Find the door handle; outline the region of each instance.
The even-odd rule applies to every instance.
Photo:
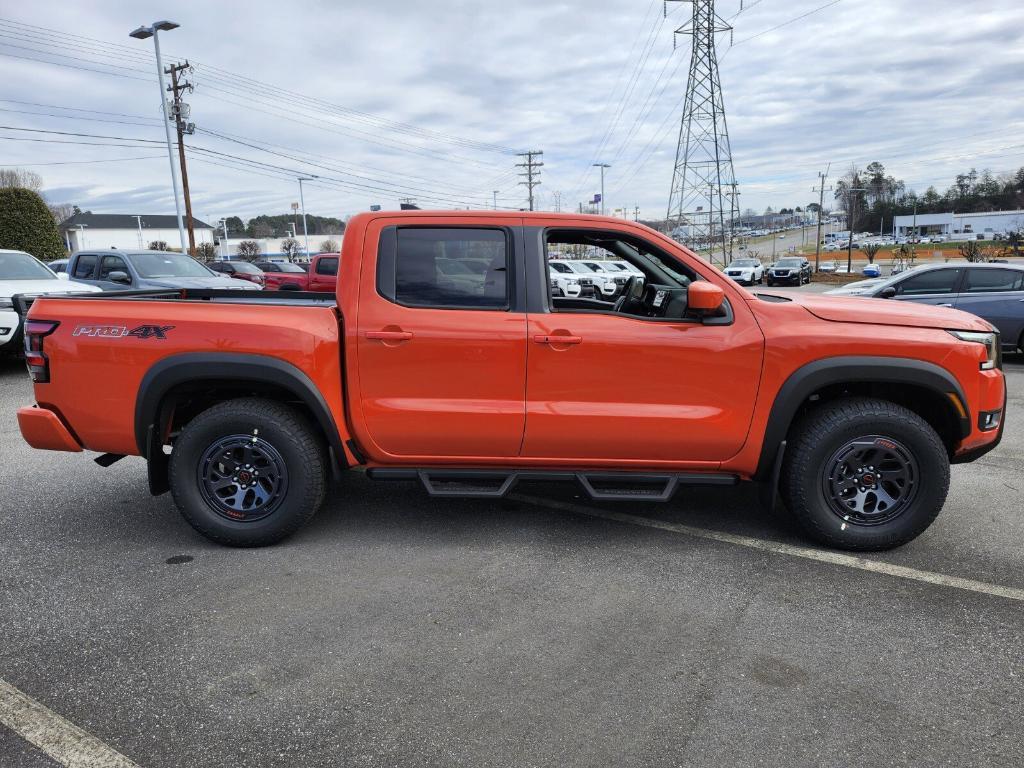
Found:
[[[534,342],[544,344],[578,344],[582,343],[583,337],[571,335],[547,334],[538,334],[533,337]]]
[[[366,339],[390,341],[403,341],[410,340],[413,336],[413,332],[403,331],[369,331],[365,333]]]
[[[952,308],[953,306],[953,304],[949,303],[941,303],[936,306],[948,307]]]

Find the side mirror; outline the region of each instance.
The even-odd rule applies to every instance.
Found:
[[[57,273],[56,274],[57,278],[61,280],[65,280],[65,281],[70,279],[68,273],[64,272],[59,272]]]
[[[888,286],[878,293],[877,296],[879,298],[889,299],[895,297],[897,293],[896,287],[892,286]]]
[[[719,286],[706,281],[694,281],[688,286],[687,299],[687,308],[691,311],[706,313],[713,313],[720,309],[725,299],[724,290]]]
[[[110,271],[107,279],[112,282],[126,284],[130,284],[131,280],[129,275],[125,272],[120,270]]]

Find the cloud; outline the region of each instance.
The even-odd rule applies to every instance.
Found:
[[[253,0],[243,6],[195,1],[176,4],[172,17],[183,26],[162,37],[169,57],[195,61],[195,92],[187,97],[200,132],[188,139],[193,206],[202,219],[285,211],[298,199],[297,173],[321,176],[306,186],[306,210],[323,215],[344,215],[409,196],[430,207],[488,206],[496,189],[502,206],[525,205],[513,154],[494,147],[545,150],[540,201],[549,207],[556,191],[567,209],[599,190],[594,160],[610,162],[606,189],[609,208],[640,206],[644,216],[658,216],[667,206],[690,39],[680,36],[673,51],[671,30],[684,23],[689,4],[671,3],[665,20],[658,0],[523,0],[511,5],[472,1],[284,4]],[[743,208],[806,204],[817,172],[830,163],[835,172],[876,160],[912,184],[944,186],[971,165],[998,171],[1024,165],[1024,152],[1011,146],[1024,121],[1024,106],[1016,93],[1024,60],[1020,39],[1024,9],[1014,0],[992,0],[966,18],[962,2],[930,0],[926,11],[912,1],[846,0],[772,32],[768,29],[820,7],[822,0],[761,1],[733,19],[735,48],[720,34],[721,78]],[[150,0],[126,6],[41,0],[11,11],[26,28],[0,23],[0,52],[50,60],[50,64],[3,56],[0,124],[119,137],[163,139],[151,43],[127,38],[129,29],[171,12]],[[3,140],[4,164],[24,164],[45,176],[50,200],[73,202],[98,212],[173,213],[168,161],[158,143],[139,148],[94,145],[117,141],[38,134],[42,138],[89,142],[94,146]],[[278,153],[272,155],[201,131],[240,137]],[[720,16],[734,17],[739,3],[719,3]],[[55,29],[95,41],[74,40],[45,30]],[[80,110],[18,105],[15,100]],[[204,155],[200,148],[235,156]]]

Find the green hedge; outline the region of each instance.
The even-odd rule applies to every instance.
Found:
[[[31,254],[44,261],[63,258],[67,255],[56,224],[47,206],[39,194],[27,189],[14,187],[0,189],[0,249],[21,250]]]

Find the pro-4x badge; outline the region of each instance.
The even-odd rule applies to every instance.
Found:
[[[164,326],[149,324],[144,324],[129,330],[126,326],[106,325],[80,325],[75,328],[73,336],[82,336],[112,338],[120,338],[131,336],[143,339],[165,339],[167,333],[175,327],[171,325]]]

